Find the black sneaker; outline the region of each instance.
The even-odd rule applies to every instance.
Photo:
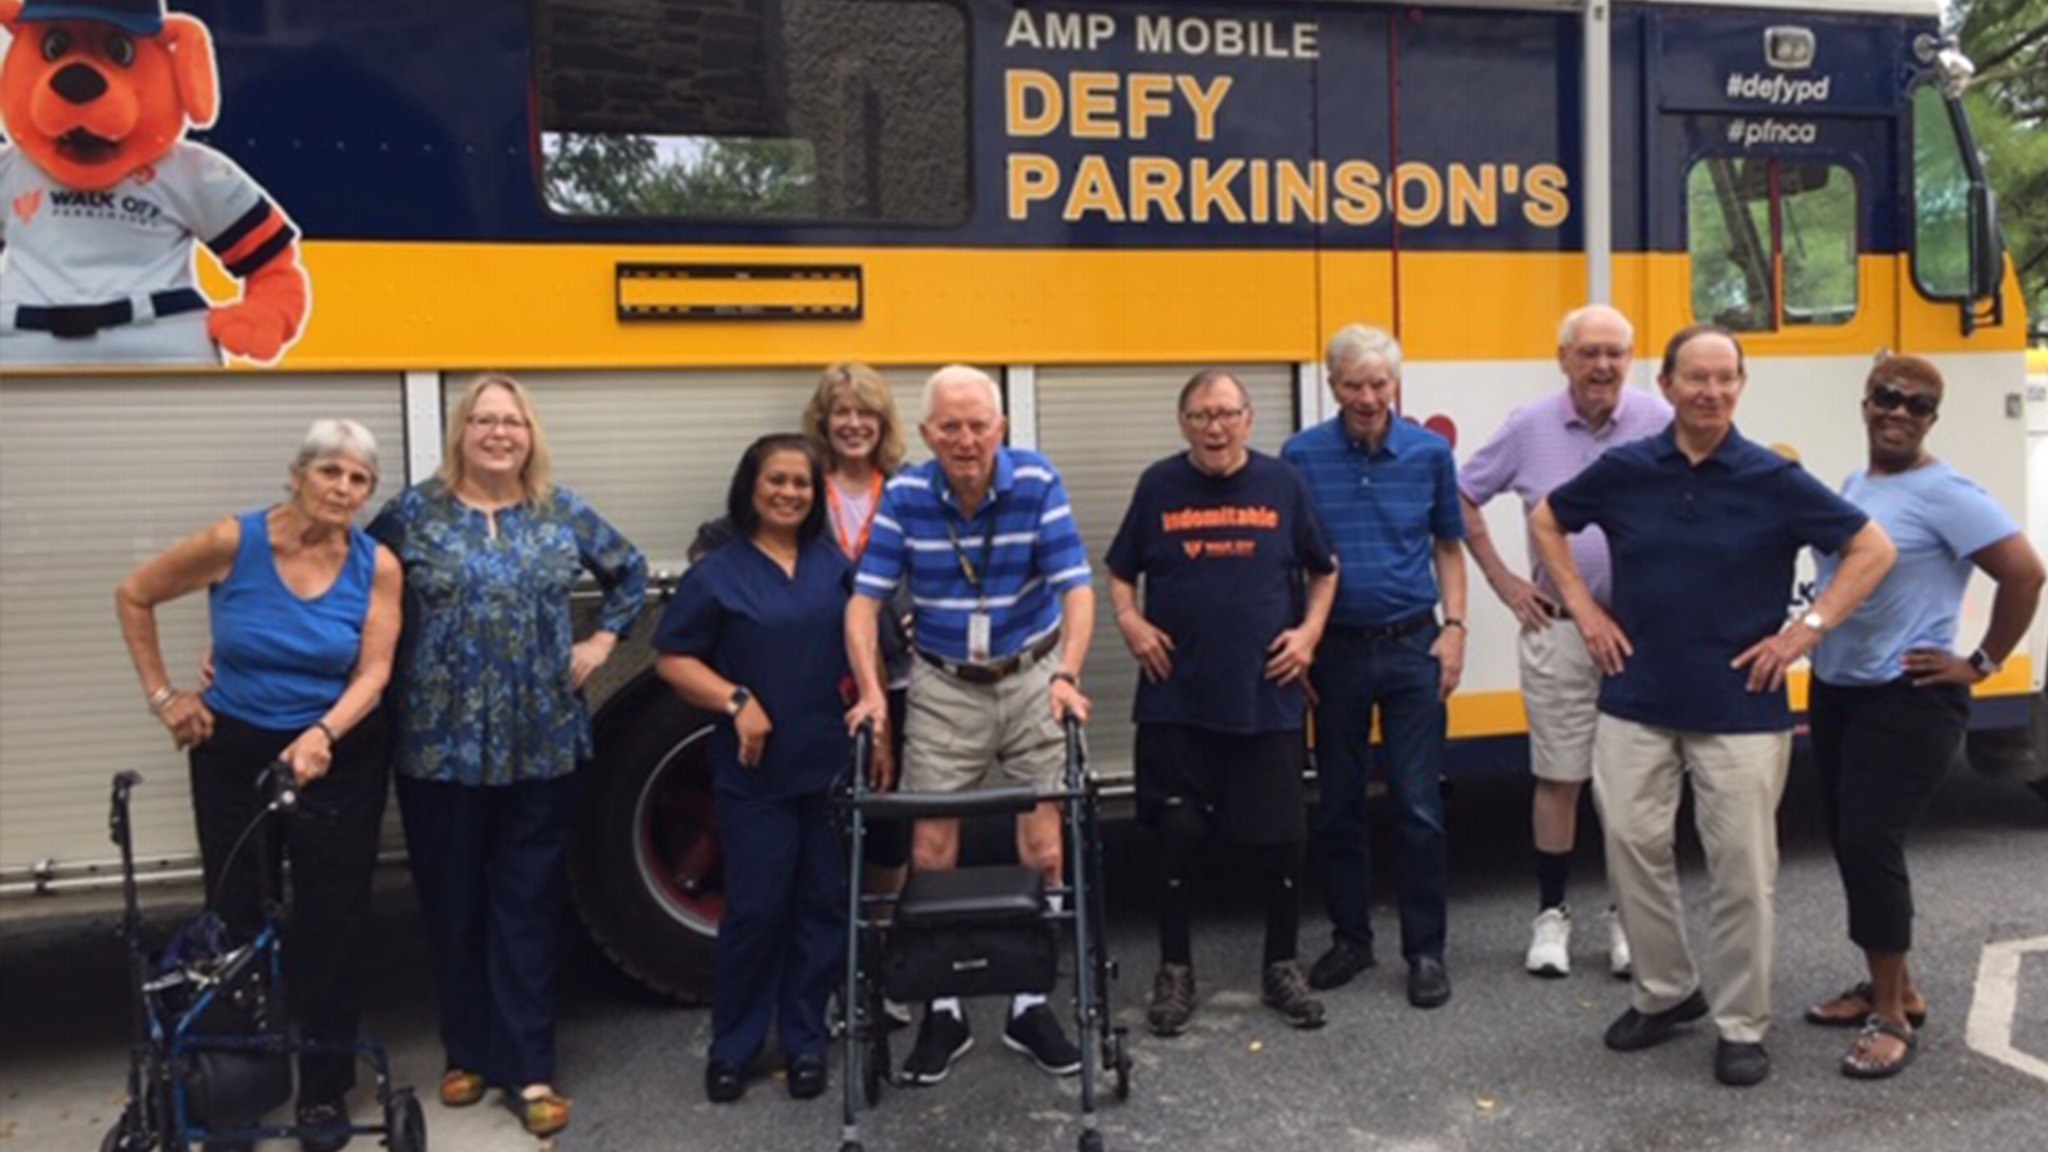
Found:
[[[340,1152],[352,1139],[349,1112],[342,1101],[298,1105],[295,1116],[301,1146],[304,1152]]]
[[[1196,988],[1191,966],[1180,964],[1163,964],[1155,977],[1154,989],[1147,1013],[1147,1026],[1154,1035],[1168,1037],[1180,1034],[1186,1027],[1195,1008]]]
[[[1370,945],[1357,945],[1338,940],[1313,965],[1308,976],[1308,985],[1315,990],[1328,990],[1345,985],[1360,973],[1375,966],[1376,960]]]
[[[1708,1014],[1709,1006],[1702,992],[1697,990],[1674,1007],[1655,1013],[1643,1013],[1631,1007],[1613,1022],[1605,1033],[1604,1044],[1612,1050],[1625,1052],[1643,1050],[1669,1040],[1680,1025],[1699,1020]]]
[[[1451,999],[1451,983],[1441,958],[1420,956],[1411,960],[1407,986],[1407,997],[1412,1006],[1424,1009],[1432,1009],[1443,1005]]]
[[[950,1012],[928,1009],[913,1049],[903,1064],[901,1075],[903,1082],[910,1085],[926,1085],[937,1084],[946,1078],[955,1062],[974,1045],[968,1025],[961,1017]]]
[[[1006,1046],[1031,1058],[1040,1070],[1050,1075],[1067,1076],[1079,1073],[1082,1064],[1080,1050],[1068,1039],[1051,1010],[1045,1004],[1037,1004],[1012,1017],[1004,1031],[1003,1041]]]
[[[1264,1004],[1277,1012],[1293,1027],[1303,1029],[1320,1028],[1325,1022],[1325,1011],[1322,1002],[1311,995],[1308,983],[1297,963],[1290,960],[1268,965],[1264,971],[1262,983],[1262,999]]]
[[[1723,1039],[1718,1042],[1715,1060],[1715,1076],[1721,1084],[1734,1087],[1746,1087],[1758,1084],[1768,1077],[1771,1066],[1770,1058],[1762,1043],[1738,1042]]]

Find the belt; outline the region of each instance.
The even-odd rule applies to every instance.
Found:
[[[1061,634],[1055,631],[1019,653],[988,663],[967,663],[950,661],[922,649],[916,649],[917,656],[934,667],[968,683],[983,685],[994,684],[1037,662],[1056,648]]]
[[[1334,626],[1327,630],[1372,642],[1376,642],[1395,639],[1437,624],[1434,611],[1430,611],[1385,625],[1368,627]]]
[[[99,304],[51,306],[19,305],[13,323],[18,330],[46,332],[59,339],[88,338],[103,329],[129,324],[137,319],[134,300],[122,299]],[[152,318],[162,318],[205,309],[209,306],[206,298],[195,289],[186,288],[152,292],[147,298]]]

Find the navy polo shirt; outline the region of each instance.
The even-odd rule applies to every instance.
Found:
[[[1730,666],[1740,652],[1781,630],[1788,614],[1797,556],[1802,547],[1837,553],[1869,518],[1793,463],[1731,431],[1712,454],[1694,466],[1676,445],[1673,425],[1657,435],[1612,449],[1547,497],[1554,517],[1567,534],[1597,523],[1607,535],[1613,563],[1613,616],[1635,648],[1620,675],[1603,679],[1599,710],[1636,723],[1685,731],[1728,733],[1783,731],[1793,725],[1785,691],[1753,693],[1746,689],[1747,672]]]
[[[1452,450],[1441,436],[1397,416],[1379,449],[1370,453],[1344,431],[1341,415],[1297,433],[1286,442],[1281,456],[1301,473],[1340,561],[1339,589],[1329,623],[1341,627],[1381,627],[1434,611],[1440,595],[1434,569],[1434,545],[1437,539],[1462,539],[1465,533]]]
[[[733,683],[748,688],[773,723],[760,764],[750,769],[738,763],[738,737],[731,719],[720,717],[708,745],[717,791],[759,798],[781,797],[826,790],[849,763],[852,744],[845,725],[847,664],[842,621],[851,587],[851,569],[837,545],[823,534],[801,549],[793,578],[745,538],[734,539],[687,569],[653,639],[661,653],[696,657]]]

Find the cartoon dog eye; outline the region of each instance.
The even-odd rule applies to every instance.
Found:
[[[107,37],[104,43],[105,54],[112,63],[124,69],[132,66],[136,56],[136,48],[134,42],[128,35],[118,32],[112,32]]]
[[[52,28],[45,33],[41,46],[42,58],[48,62],[54,62],[70,52],[72,47],[72,40],[69,32],[61,28]]]

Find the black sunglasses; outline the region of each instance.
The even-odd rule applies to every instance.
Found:
[[[1903,407],[1911,416],[1922,419],[1935,415],[1939,407],[1939,399],[1925,394],[1906,394],[1895,388],[1881,385],[1871,390],[1866,397],[1866,401],[1881,411],[1892,411]]]

